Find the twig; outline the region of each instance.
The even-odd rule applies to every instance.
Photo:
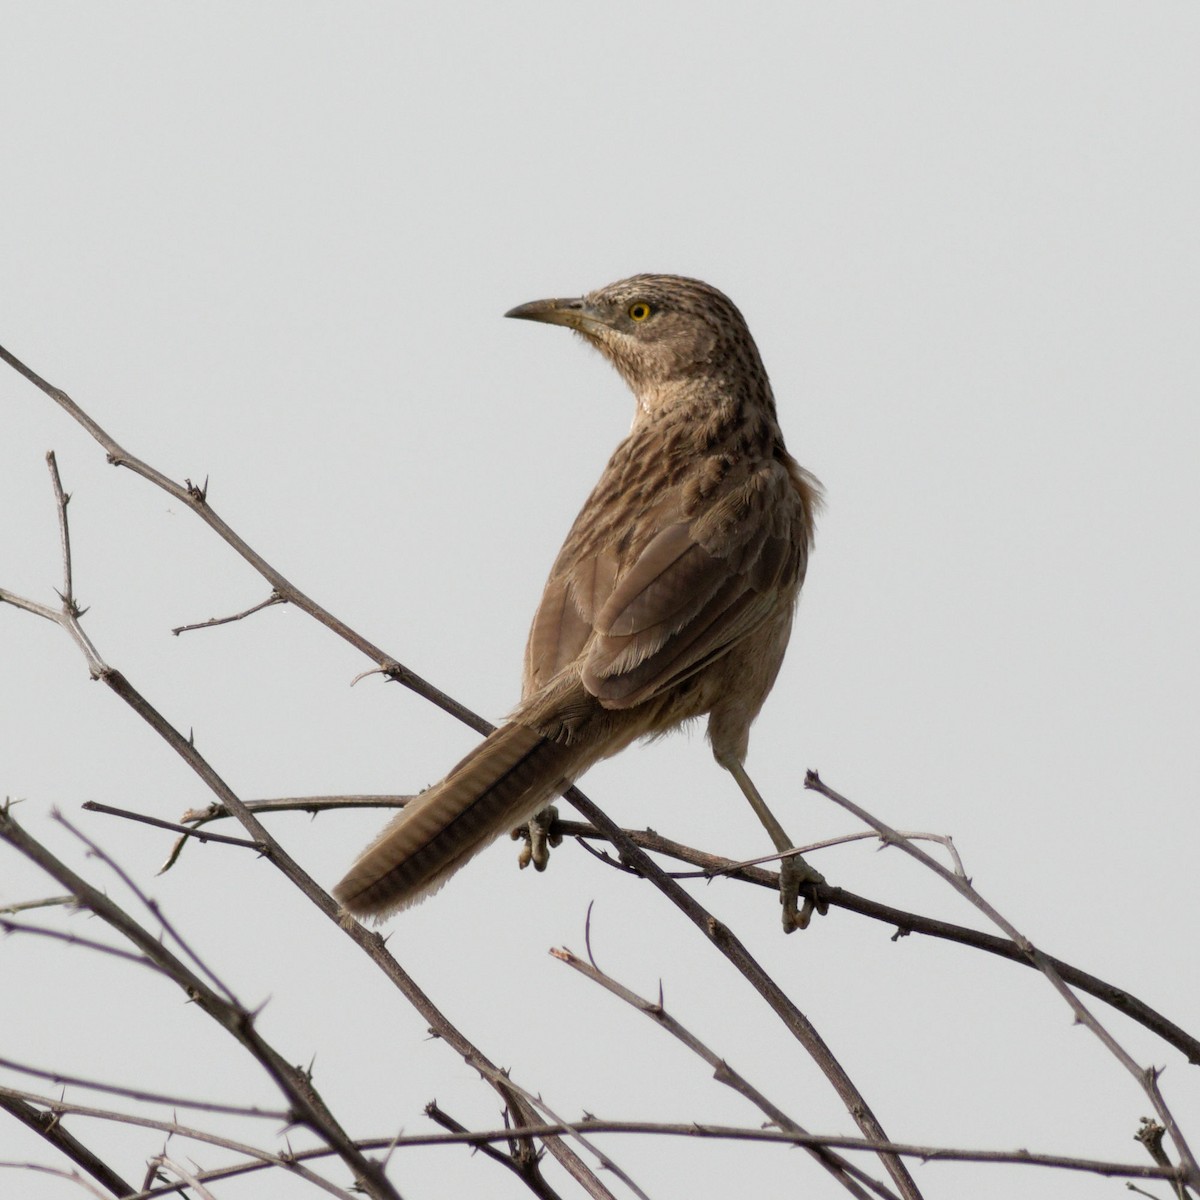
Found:
[[[74,896],[63,896],[51,897],[11,904],[0,908],[0,914],[13,914],[48,907],[70,906],[74,904]]]
[[[255,814],[290,811],[304,811],[314,814],[329,809],[343,807],[388,808],[401,807],[412,797],[389,795],[348,795],[287,798],[243,802],[245,809]],[[200,809],[187,810],[182,816],[186,835],[178,838],[158,872],[163,874],[174,866],[190,836],[194,836],[199,828],[215,820],[230,818],[235,816],[219,801]]]
[[[365,809],[386,809],[401,808],[415,797],[411,795],[383,794],[358,794],[291,796],[242,801],[248,810],[257,813],[291,812],[296,811],[314,814],[332,810],[360,808]],[[194,829],[212,821],[232,818],[232,814],[221,803],[214,803],[202,808],[186,810],[179,819]]]
[[[143,956],[97,940],[88,938],[69,932],[4,919],[0,919],[0,931],[9,934],[15,933],[26,934],[92,950],[157,971],[155,965]]]
[[[751,859],[733,862],[726,866],[712,867],[692,872],[672,872],[672,877],[677,879],[698,878],[710,878],[740,871],[746,868],[779,861],[788,858],[863,840],[880,840],[880,849],[887,848],[888,842],[872,832],[858,832],[845,834]],[[962,873],[962,862],[950,836],[926,832],[901,831],[901,835],[911,840],[931,841],[943,846],[951,856],[958,871]]]
[[[261,843],[232,836],[201,832],[194,828],[131,811],[110,806],[94,801],[87,801],[80,806],[85,810],[114,816],[174,832],[186,838],[194,838],[203,843],[209,841],[251,849],[263,854],[267,848]]]
[[[74,608],[74,601],[72,571],[72,561],[68,523],[66,519],[66,509],[70,498],[63,490],[57,466],[56,457],[52,450],[46,453],[46,459],[50,472],[59,515],[59,527],[64,576],[63,588],[60,595],[64,603]]]
[[[214,627],[239,621],[269,607],[287,603],[287,598],[283,595],[273,591],[267,599],[238,613],[220,618],[211,618],[205,621],[192,624],[187,624],[172,628],[171,632],[175,637],[183,633],[201,629]]]
[[[255,1106],[233,1105],[210,1101],[196,1100],[168,1094],[157,1093],[138,1088],[129,1088],[50,1070],[35,1067],[6,1058],[0,1058],[0,1068],[43,1079],[59,1085],[77,1087],[147,1103],[168,1105],[174,1108],[184,1108],[219,1114],[270,1120],[276,1122],[290,1123],[294,1115],[288,1111],[267,1109]]]
[[[1030,969],[1036,969],[1016,943],[1007,938],[890,906],[831,885],[819,886],[820,900],[834,907],[896,927],[895,938],[913,933],[953,942],[1003,958]],[[1095,997],[1147,1029],[1184,1054],[1190,1063],[1200,1066],[1200,1040],[1131,993],[1054,956],[1046,956],[1066,982]],[[650,830],[624,829],[622,834],[644,850],[699,866],[699,875],[722,876],[778,892],[779,874],[742,865],[728,858],[695,849]],[[318,812],[349,807],[393,808],[412,797],[385,795],[303,796],[245,802],[254,813],[290,811]],[[588,841],[608,839],[590,823],[559,819],[554,826],[555,831],[577,840],[580,846],[611,867],[637,875],[635,869],[591,848]],[[219,804],[184,813],[182,821],[205,823],[231,816]],[[690,877],[693,873],[668,872],[674,879]],[[857,836],[874,839],[880,836],[872,831]]]
[[[76,1184],[91,1195],[99,1200],[110,1200],[107,1196],[73,1170],[69,1171],[37,1163],[27,1162],[0,1161],[0,1169],[12,1169],[24,1172],[31,1172],[40,1173],[60,1178]]]

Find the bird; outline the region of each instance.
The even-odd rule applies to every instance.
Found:
[[[539,300],[517,306],[504,316],[572,329],[613,364],[632,392],[637,405],[628,436],[619,444],[573,524],[551,570],[527,640],[521,701],[509,717],[439,782],[410,800],[355,861],[333,892],[349,914],[379,921],[427,897],[494,839],[529,822],[532,832],[522,861],[545,867],[549,803],[591,766],[641,738],[661,735],[703,715],[714,759],[736,780],[780,853],[795,848],[744,768],[750,729],[780,671],[813,540],[822,487],[786,450],[771,385],[742,313],[720,290],[698,280],[667,274],[639,274],[575,298]],[[801,885],[823,882],[818,873],[795,852],[780,859],[784,930],[806,927],[817,902],[808,887],[803,910],[796,907]]]

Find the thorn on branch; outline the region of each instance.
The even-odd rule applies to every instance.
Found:
[[[622,860],[615,859],[606,852],[595,848],[584,839],[576,838],[576,842],[587,852],[607,865],[616,869],[640,877],[640,871],[634,866]]]
[[[384,674],[395,680],[397,678],[394,674],[391,669],[383,665],[379,665],[365,670],[356,675],[351,681],[350,686],[353,687],[362,680],[372,675],[379,674]]]
[[[594,969],[600,970],[593,954],[591,940],[591,922],[592,914],[595,902],[594,899],[589,901],[586,913],[585,924],[585,948],[589,961]]]
[[[411,673],[402,663],[393,659],[386,659],[380,663],[380,670],[386,674],[394,681],[403,684],[410,678]]]

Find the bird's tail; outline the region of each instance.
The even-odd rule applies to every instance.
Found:
[[[578,771],[579,750],[545,738],[526,726],[510,722],[495,731],[468,755],[442,781],[409,802],[364,851],[332,893],[354,915],[379,919],[426,898],[495,838],[519,826],[542,808]]]

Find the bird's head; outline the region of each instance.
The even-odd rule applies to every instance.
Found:
[[[578,332],[612,362],[637,396],[642,412],[651,413],[667,406],[680,391],[690,392],[697,382],[717,383],[757,375],[766,380],[758,354],[741,313],[723,293],[700,281],[677,276],[645,274],[622,280],[577,298],[533,301],[510,310],[505,316],[566,326]]]

